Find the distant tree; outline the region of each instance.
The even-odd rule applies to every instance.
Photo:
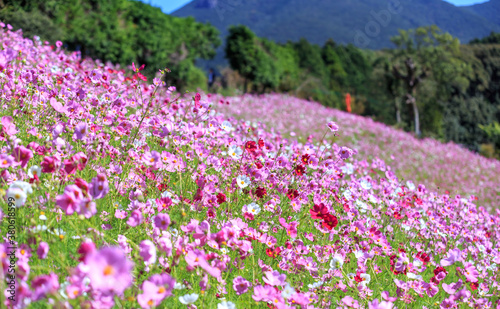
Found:
[[[392,51],[392,69],[394,76],[402,80],[405,85],[404,101],[412,106],[415,133],[419,136],[421,135],[420,120],[417,93],[418,88],[424,78],[431,80],[434,84],[432,96],[435,102],[434,107],[426,104],[426,108],[432,109],[431,113],[440,113],[439,109],[445,108],[452,96],[461,94],[467,89],[468,85],[467,75],[471,74],[471,68],[460,57],[459,41],[448,33],[443,32],[436,26],[429,26],[405,31],[401,29],[399,34],[391,39],[397,48]],[[402,62],[405,68],[401,69]]]
[[[341,59],[340,58],[336,51],[336,46],[335,42],[330,38],[325,44],[322,49],[322,58],[325,65],[329,81],[330,88],[335,89],[339,89],[342,82],[348,76],[342,65]]]
[[[465,145],[475,151],[479,151],[479,145],[488,141],[488,134],[490,131],[485,132],[481,128],[493,123],[495,119],[494,115],[496,110],[495,106],[484,100],[481,96],[469,98],[464,96],[454,96],[451,102],[444,112],[443,123],[444,132],[446,140],[452,140],[457,143]]]
[[[470,44],[474,45],[475,44],[500,44],[500,33],[496,33],[492,31],[490,34],[490,35],[480,39],[478,38],[474,39],[470,41]]]
[[[5,21],[13,26],[14,29],[22,29],[23,35],[28,38],[33,39],[34,36],[39,36],[44,41],[48,41],[53,43],[64,38],[64,31],[59,27],[53,23],[51,19],[37,10],[35,10],[28,12],[21,9],[8,8],[6,9],[0,10],[0,20]]]
[[[322,58],[322,52],[321,48],[317,45],[310,44],[306,39],[302,38],[297,42],[292,44],[298,56],[299,63],[299,67],[306,70],[313,75],[320,78],[324,78],[326,74],[325,68],[325,64]]]
[[[260,58],[264,55],[259,50],[257,43],[258,38],[256,36],[247,26],[233,26],[229,28],[229,33],[226,40],[225,54],[232,69],[236,70],[241,76],[245,78],[244,91],[245,93],[247,90],[247,85],[248,81],[253,81],[257,78],[259,66],[263,62]]]

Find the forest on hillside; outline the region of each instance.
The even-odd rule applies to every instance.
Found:
[[[211,88],[207,89],[207,73],[196,67],[196,59],[211,59],[222,41],[216,28],[208,24],[197,23],[193,18],[179,18],[163,14],[161,10],[138,1],[120,0],[81,0],[47,1],[5,0],[0,3],[0,20],[22,30],[26,37],[38,36],[52,44],[60,39],[68,50],[80,51],[82,55],[128,66],[130,63],[145,64],[144,78],[150,78],[161,68],[169,67],[170,72],[165,78],[167,84],[176,86],[180,91],[203,89],[228,95],[243,92],[284,92],[298,97],[317,101],[326,106],[346,110],[345,97],[348,93],[352,98],[352,112],[389,124],[423,137],[432,137],[445,142],[452,141],[490,157],[500,157],[500,35],[493,33],[488,37],[475,39],[468,44],[461,44],[456,38],[434,26],[402,31],[392,39],[395,48],[376,51],[360,49],[351,45],[339,45],[331,38],[321,46],[309,43],[306,39],[279,44],[257,36],[247,27],[237,26],[231,28],[224,47],[230,68],[219,68],[222,73]]]

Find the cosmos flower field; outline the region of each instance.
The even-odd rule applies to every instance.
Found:
[[[429,140],[413,141],[405,134],[364,119],[282,95],[231,98],[195,93],[183,96],[161,81],[162,70],[150,83],[140,72],[143,66],[123,68],[62,50],[60,41],[53,47],[37,39],[30,40],[0,24],[1,131],[0,136],[0,192],[2,211],[0,258],[0,307],[15,308],[459,308],[499,308],[499,274],[499,205],[494,193],[499,162],[480,158],[453,145],[442,145]],[[407,167],[412,155],[421,156],[420,167]],[[457,195],[433,190],[438,186],[461,193]],[[383,145],[380,136],[392,136]],[[432,151],[432,159],[427,163],[425,156]]]

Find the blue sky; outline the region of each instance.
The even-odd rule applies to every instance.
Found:
[[[187,3],[188,3],[192,0],[141,0],[144,2],[152,5],[161,8],[163,12],[168,13],[170,13],[181,7]],[[478,3],[486,2],[488,1],[482,0],[448,0],[446,1],[457,5],[468,5]]]

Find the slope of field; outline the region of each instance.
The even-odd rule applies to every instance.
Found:
[[[397,175],[404,179],[424,184],[428,189],[443,194],[448,191],[450,195],[461,194],[472,194],[478,198],[478,204],[483,206],[490,210],[500,207],[500,161],[492,159],[488,159],[452,143],[443,144],[433,139],[418,140],[410,134],[395,129],[367,118],[325,107],[317,103],[282,95],[269,95],[258,97],[248,96],[228,98],[229,104],[217,104],[217,109],[228,115],[234,116],[241,119],[253,121],[260,121],[290,137],[290,133],[302,137],[303,142],[311,133],[317,142],[321,139],[325,130],[324,123],[332,120],[337,122],[342,129],[336,143],[348,146],[358,151],[357,160],[380,158],[393,168]]]

